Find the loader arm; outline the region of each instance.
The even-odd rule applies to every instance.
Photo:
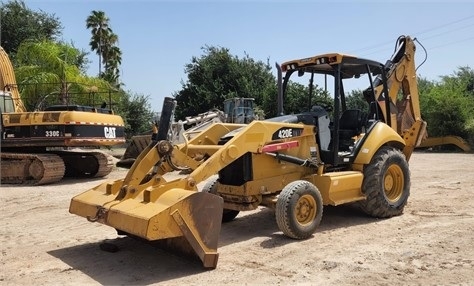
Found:
[[[313,126],[300,124],[255,121],[247,125],[243,125],[219,123],[214,124],[187,143],[181,144],[173,147],[170,142],[163,140],[147,147],[139,156],[121,183],[121,192],[117,195],[116,200],[139,197],[141,192],[145,191],[147,199],[152,201],[158,198],[164,190],[172,188],[180,188],[186,190],[195,191],[197,184],[206,180],[240,157],[249,152],[254,153],[262,153],[263,148],[268,144],[287,141],[293,137],[277,138],[282,130],[291,130],[295,137],[310,137],[315,145]],[[172,182],[167,182],[163,175],[173,171],[186,169],[192,171],[189,175]],[[232,138],[223,145],[218,145],[219,139],[229,134]],[[169,187],[165,183],[170,183]]]
[[[262,121],[255,121],[236,131],[232,138],[223,145],[194,145],[190,144],[181,150],[174,150],[180,153],[179,158],[185,158],[182,155],[193,150],[205,150],[213,155],[196,167],[189,175],[186,179],[188,183],[192,182],[197,183],[204,181],[218,172],[242,156],[249,152],[254,153],[264,153],[264,147],[275,142],[283,142],[291,140],[297,137],[304,137],[313,139],[308,141],[312,141],[314,146],[316,145],[313,132],[314,126],[301,124],[285,123]],[[293,137],[281,138],[283,133],[288,132],[285,130],[291,130]],[[209,137],[209,132],[204,132],[200,135],[202,138]],[[199,141],[198,137],[191,142]],[[177,158],[177,153],[173,153]],[[308,151],[307,149],[309,158],[309,148]]]

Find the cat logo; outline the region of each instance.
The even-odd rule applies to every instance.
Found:
[[[116,138],[116,133],[115,135],[116,128],[114,127],[104,127],[104,130],[105,138],[110,139],[112,139]]]

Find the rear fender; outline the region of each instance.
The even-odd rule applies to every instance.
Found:
[[[364,165],[369,164],[371,160],[375,153],[379,150],[381,146],[386,145],[393,146],[402,150],[405,146],[405,142],[401,136],[394,130],[386,124],[378,121],[374,127],[370,129],[369,133],[365,134],[363,144],[360,148],[358,153],[354,161],[354,164]]]

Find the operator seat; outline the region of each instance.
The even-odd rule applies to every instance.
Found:
[[[350,110],[345,110],[342,114],[340,118],[339,127],[339,151],[349,151],[349,146],[353,145],[354,141],[353,137],[360,135],[363,131],[366,124],[367,117],[366,113],[365,113],[358,109],[348,109]]]

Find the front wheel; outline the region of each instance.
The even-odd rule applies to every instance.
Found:
[[[283,233],[289,237],[296,239],[304,239],[311,236],[319,225],[322,218],[323,210],[323,204],[322,197],[318,189],[310,182],[302,180],[298,180],[285,186],[279,195],[277,200],[275,212],[276,216],[276,220],[279,228]]]
[[[235,219],[236,217],[240,212],[240,211],[228,209],[223,209],[222,222],[229,222]],[[203,192],[207,192],[216,195],[218,195],[217,190],[217,179],[212,179],[214,180],[207,181],[202,190]]]
[[[364,172],[364,180],[362,186],[362,190],[366,196],[366,200],[358,203],[359,207],[366,213],[374,217],[385,218],[396,216],[402,214],[410,193],[410,176],[408,164],[405,157],[401,151],[392,147],[384,146],[376,152],[369,165],[366,166]]]

